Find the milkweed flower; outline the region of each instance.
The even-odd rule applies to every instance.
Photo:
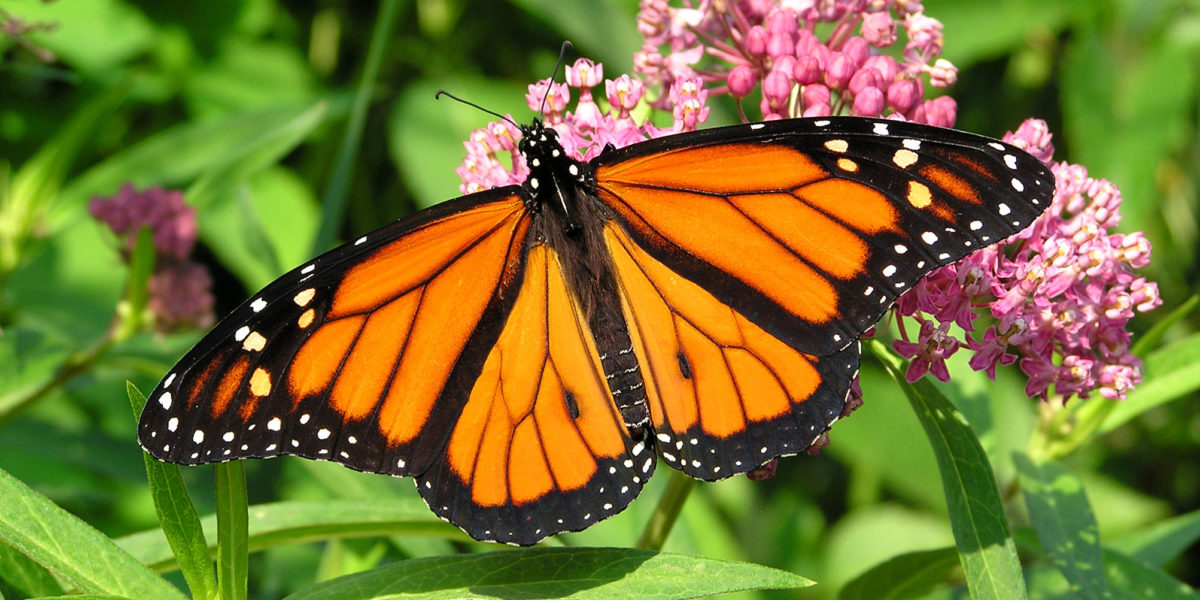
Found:
[[[956,81],[957,68],[941,56],[943,41],[941,22],[925,14],[920,3],[897,0],[870,2],[843,0],[816,3],[762,0],[717,3],[711,0],[685,0],[682,7],[673,7],[664,0],[641,0],[638,21],[644,44],[634,57],[635,69],[653,83],[670,87],[679,78],[699,78],[715,94],[729,93],[741,103],[760,87],[759,109],[763,120],[837,114],[890,117],[943,126],[953,125],[955,106],[949,96],[924,101],[924,79],[933,87],[946,87]],[[903,29],[905,41],[899,59],[878,52],[899,42]]]
[[[994,378],[997,365],[1017,364],[1028,377],[1026,391],[1031,397],[1088,397],[1095,392],[1107,399],[1121,399],[1141,381],[1141,361],[1130,352],[1131,335],[1126,327],[1136,313],[1151,310],[1162,304],[1156,284],[1135,273],[1150,261],[1151,246],[1142,233],[1122,234],[1111,231],[1120,223],[1121,191],[1111,182],[1091,176],[1083,166],[1049,160],[1054,153],[1049,132],[1044,122],[1030,119],[1004,139],[1048,163],[1056,178],[1057,190],[1050,208],[1032,225],[999,246],[993,246],[931,273],[897,302],[897,314],[916,322],[919,330],[914,342],[905,337],[893,345],[903,356],[914,358],[905,377],[914,382],[927,370],[944,369],[944,359],[960,346],[972,350],[969,366]],[[965,338],[948,345],[945,338],[952,323],[965,332]],[[983,333],[978,333],[980,318],[984,318]],[[921,363],[933,356],[931,364]]]
[[[140,192],[126,182],[113,197],[93,197],[89,203],[89,213],[96,219],[106,224],[121,240],[120,254],[128,262],[139,232],[145,226],[152,232],[156,254],[155,269],[149,281],[149,307],[155,318],[155,327],[161,331],[169,331],[184,327],[206,327],[212,324],[214,299],[211,293],[212,278],[204,266],[189,260],[197,235],[196,211],[185,203],[181,191],[153,187]]]

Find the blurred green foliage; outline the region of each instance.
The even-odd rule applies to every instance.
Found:
[[[97,529],[22,530],[11,511],[0,519],[0,597],[23,598],[75,590],[104,594],[103,565],[65,561],[69,573],[28,559],[56,539],[85,539],[100,552],[128,552],[162,570],[174,563],[165,555],[126,396],[126,380],[147,391],[202,332],[109,334],[128,322],[130,274],[111,235],[86,213],[89,197],[114,194],[122,182],[182,188],[200,216],[200,258],[215,273],[218,314],[318,250],[458,194],[454,169],[464,154],[462,140],[489,117],[462,105],[432,99],[444,88],[488,108],[526,119],[525,84],[550,74],[562,39],[573,40],[578,54],[603,61],[608,77],[629,71],[638,45],[635,0],[420,0],[381,3],[395,13],[381,16],[378,3],[336,1],[220,0],[192,3],[146,0],[4,0],[0,16],[35,26],[0,37],[0,483],[0,498],[28,498],[30,515],[57,515],[55,504]],[[1200,8],[1193,0],[1001,0],[997,2],[924,1],[927,13],[945,23],[945,56],[960,67],[958,127],[997,137],[1031,115],[1049,121],[1060,157],[1085,166],[1123,189],[1124,231],[1146,231],[1155,255],[1144,275],[1160,283],[1166,306],[1133,322],[1147,360],[1146,387],[1118,409],[1041,406],[1023,396],[1020,373],[1003,369],[995,383],[953,362],[953,384],[937,387],[966,418],[995,476],[1033,598],[1059,598],[1104,588],[1104,578],[1063,579],[1082,560],[1101,556],[1116,598],[1153,590],[1167,597],[1195,597],[1170,578],[1200,585],[1200,411],[1197,406],[1200,318],[1179,308],[1197,290],[1200,225]],[[804,591],[742,592],[740,597],[851,597],[963,597],[963,572],[945,549],[955,545],[939,464],[921,421],[879,365],[867,360],[862,376],[866,405],[832,430],[832,445],[819,456],[783,460],[775,479],[756,484],[740,477],[694,489],[664,549],[720,561],[743,561],[783,569],[821,583]],[[286,500],[312,528],[275,528],[250,521],[250,598],[273,598],[308,588],[313,582],[403,559],[495,550],[469,541],[425,512],[410,483],[299,460],[246,463],[250,503]],[[569,546],[633,546],[668,479],[660,475],[627,511],[582,533],[559,536]],[[184,470],[201,515],[213,514],[212,468]],[[364,502],[361,521],[322,523],[320,502]],[[1103,433],[1072,440],[1065,428],[1091,416]],[[158,580],[147,572],[114,581],[151,590]],[[1035,447],[1037,436],[1058,436],[1067,445]],[[1061,462],[1025,457],[1040,448]],[[174,570],[167,579],[189,589]]]

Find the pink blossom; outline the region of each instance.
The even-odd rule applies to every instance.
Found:
[[[151,230],[157,255],[154,270],[148,283],[150,298],[147,306],[155,316],[155,325],[158,330],[168,331],[183,327],[206,327],[212,324],[214,300],[210,290],[212,279],[205,267],[188,259],[197,237],[196,211],[185,203],[182,192],[153,187],[140,192],[126,182],[114,197],[93,197],[89,204],[89,211],[94,218],[104,223],[121,238],[121,254],[127,262],[143,226]]]

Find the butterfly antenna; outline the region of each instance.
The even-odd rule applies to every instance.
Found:
[[[553,83],[560,69],[564,65],[566,52],[574,47],[571,42],[564,40],[560,49],[560,53],[556,64],[550,78],[550,83],[547,87],[539,109],[539,114],[543,116],[546,103]]]
[[[458,97],[444,90],[438,90],[435,94],[435,99],[439,99],[443,95],[453,100],[504,120],[519,128],[520,126],[509,117],[485,108],[477,104]]]

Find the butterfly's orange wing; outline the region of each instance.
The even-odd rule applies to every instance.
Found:
[[[653,426],[666,462],[694,476],[713,479],[752,469],[768,459],[803,450],[838,417],[858,363],[858,338],[903,293],[928,272],[1023,229],[1048,206],[1055,181],[1044,165],[1017,149],[971,134],[885,120],[833,118],[761,123],[660,139],[601,155],[596,170],[597,195],[617,216],[605,234],[620,281],[623,304],[644,372]]]
[[[170,372],[150,395],[139,425],[139,441],[155,458],[188,464],[288,454],[340,462],[357,469],[399,475],[422,473],[441,451],[445,436],[466,399],[454,393],[473,382],[482,356],[474,356],[490,346],[515,295],[530,218],[520,197],[512,189],[483,193],[395,223],[314,260],[281,277],[228,316]]]
[[[434,511],[478,538],[527,545],[556,532],[582,529],[623,509],[639,492],[656,465],[652,447],[641,436],[632,438],[613,402],[590,328],[566,279],[559,256],[545,244],[535,245],[530,251],[518,297],[495,345],[490,349],[459,418],[450,431],[447,451],[417,481],[418,489]]]

